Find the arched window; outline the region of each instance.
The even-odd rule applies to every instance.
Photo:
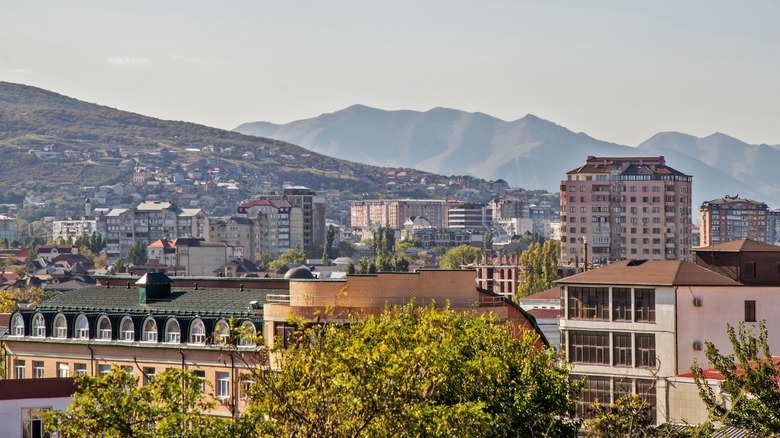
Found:
[[[56,338],[67,338],[67,323],[66,319],[64,315],[60,313],[55,317],[54,322],[54,329],[52,334]]]
[[[112,330],[111,322],[107,316],[103,315],[100,318],[98,322],[98,339],[103,340],[111,340],[112,338],[111,332]]]
[[[122,341],[133,342],[134,340],[134,324],[132,320],[129,316],[125,316],[122,320],[120,324],[120,338]]]
[[[32,336],[37,337],[45,337],[45,321],[43,315],[40,313],[38,313],[33,316],[32,323]]]
[[[181,343],[181,333],[180,326],[178,322],[175,318],[168,319],[165,329],[165,342],[172,343]]]
[[[146,342],[157,342],[158,337],[157,336],[157,323],[152,317],[148,317],[144,322],[143,327],[142,340]]]
[[[227,321],[223,320],[219,320],[215,325],[214,336],[215,343],[220,344],[225,344],[228,342],[230,334],[230,329]]]
[[[75,325],[75,339],[89,339],[89,323],[85,315],[79,315],[76,320]]]
[[[191,323],[190,336],[189,343],[194,344],[205,344],[205,326],[202,320],[196,319]]]
[[[255,336],[256,338],[256,329],[254,325],[251,321],[243,321],[240,332],[240,338],[239,345],[246,347],[251,347],[256,345]]]
[[[13,318],[11,324],[11,336],[24,336],[24,322],[23,318],[21,314],[16,314]]]

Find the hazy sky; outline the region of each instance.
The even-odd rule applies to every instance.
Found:
[[[780,1],[583,1],[459,0],[195,1],[132,1],[6,1],[0,13],[0,80],[37,86],[79,99],[165,119],[186,120],[229,130],[246,121],[288,122],[331,112],[359,103],[384,109],[426,110],[440,106],[485,113],[511,121],[530,113],[603,140],[635,145],[660,131],[681,131],[702,137],[720,131],[751,143],[780,144]]]

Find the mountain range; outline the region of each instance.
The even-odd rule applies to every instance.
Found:
[[[752,145],[720,133],[701,138],[677,132],[662,132],[634,147],[599,140],[582,133],[576,133],[554,123],[529,114],[517,120],[506,121],[481,113],[472,113],[446,108],[436,108],[423,112],[407,110],[388,111],[355,104],[345,109],[312,118],[279,125],[266,122],[245,123],[236,128],[235,132],[286,141],[325,155],[375,165],[413,168],[440,174],[469,175],[490,180],[503,179],[513,186],[557,191],[560,181],[567,171],[583,165],[587,156],[639,156],[664,155],[669,166],[694,176],[694,207],[706,200],[735,195],[765,202],[771,207],[780,207],[780,186],[773,170],[780,166],[780,148],[764,144]]]

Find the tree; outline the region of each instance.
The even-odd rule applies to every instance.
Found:
[[[80,252],[86,249],[93,254],[97,254],[102,251],[105,247],[106,243],[106,239],[101,236],[94,231],[90,234],[84,233],[75,240],[74,245],[79,248]]]
[[[478,248],[467,245],[462,245],[448,250],[442,257],[440,263],[440,269],[458,269],[467,264],[474,262],[481,253]]]
[[[112,266],[114,275],[115,274],[124,273],[127,269],[123,259],[119,258],[114,262]]]
[[[354,263],[351,258],[347,263],[345,267],[345,272],[347,275],[351,275],[356,273],[356,269]]]
[[[147,254],[146,247],[139,239],[134,239],[133,244],[128,248],[126,260],[132,265],[144,265],[147,261]]]
[[[605,405],[598,402],[593,403],[588,409],[592,418],[586,422],[589,437],[608,438],[625,438],[654,436],[653,419],[651,413],[651,405],[638,394],[634,394],[621,397],[610,405]]]
[[[491,250],[493,246],[493,238],[494,234],[492,229],[488,229],[488,231],[484,234],[483,239],[483,248],[486,250]]]
[[[251,403],[244,417],[259,435],[286,436],[371,437],[376,436],[474,436],[575,437],[580,424],[578,420],[570,420],[582,385],[569,377],[569,368],[554,352],[538,350],[538,336],[533,331],[523,331],[519,340],[511,336],[512,328],[487,317],[431,307],[421,308],[412,303],[403,307],[387,308],[380,316],[367,316],[362,321],[353,316],[347,323],[302,325],[286,348],[278,346],[273,349],[277,364],[276,370],[258,369],[250,394]]]
[[[717,394],[708,383],[700,366],[696,362],[691,369],[702,400],[708,408],[710,421],[745,429],[763,436],[773,436],[780,433],[780,418],[777,414],[780,410],[780,388],[777,381],[780,376],[780,364],[773,360],[768,344],[768,334],[764,320],[758,324],[758,337],[754,336],[752,329],[746,328],[744,322],[740,322],[737,330],[727,323],[727,331],[735,354],[724,355],[710,342],[706,342],[706,358],[723,377],[723,381],[719,384],[722,394]],[[730,399],[729,406],[725,405],[724,398]]]
[[[302,265],[306,263],[307,259],[305,254],[300,248],[296,247],[288,250],[279,256],[279,258],[270,263],[268,267],[270,271],[278,271],[283,266],[289,264],[297,264]]]
[[[172,368],[158,375],[145,386],[138,386],[138,378],[115,366],[108,374],[99,377],[79,376],[75,378],[78,389],[73,396],[73,403],[64,411],[50,411],[42,415],[52,431],[57,430],[65,437],[99,436],[110,437],[148,437],[167,436],[190,437],[215,437],[235,435],[234,426],[231,420],[205,414],[214,407],[214,402],[205,402],[201,379],[193,373]]]
[[[13,294],[5,290],[0,290],[0,313],[10,313],[14,312],[17,308],[17,304],[14,298]]]
[[[534,294],[551,288],[554,281],[558,279],[558,260],[560,249],[560,245],[559,241],[549,240],[541,244],[536,242],[531,244],[520,256],[519,263],[522,270],[522,274],[518,288],[518,296],[522,297]]]

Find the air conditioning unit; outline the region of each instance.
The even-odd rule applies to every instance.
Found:
[[[701,342],[699,341],[694,341],[693,344],[693,349],[696,351],[701,351],[703,348],[703,346]]]
[[[693,303],[694,307],[702,307],[703,303],[701,298],[696,298],[696,296],[693,300]]]

